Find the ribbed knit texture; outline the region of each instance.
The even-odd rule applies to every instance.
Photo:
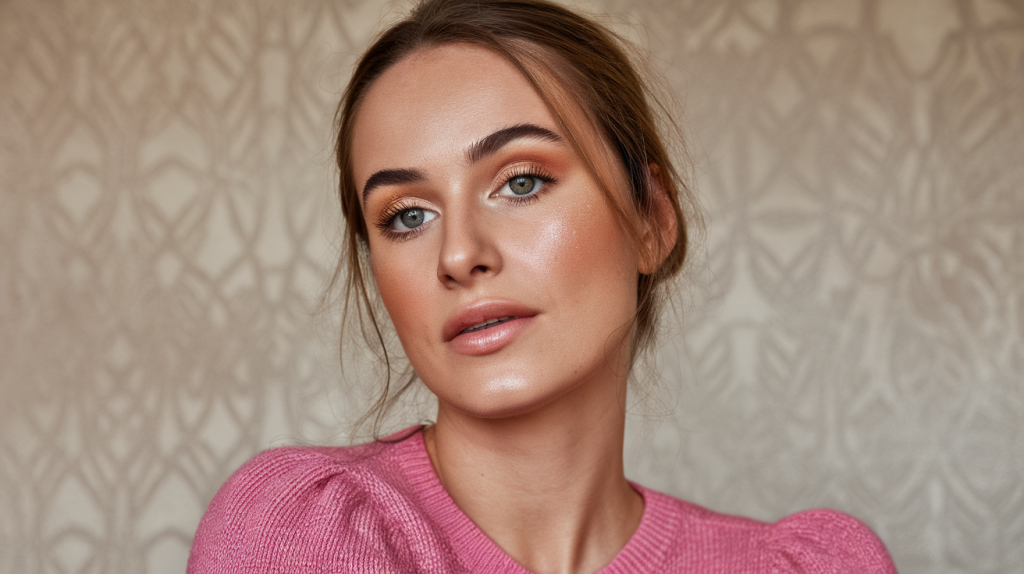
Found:
[[[528,574],[527,570],[510,558],[459,509],[443,487],[433,469],[418,426],[379,442],[356,447],[318,448],[281,448],[261,453],[235,473],[218,492],[198,527],[188,566],[188,574],[347,573],[435,573]],[[894,567],[881,541],[861,522],[837,511],[817,510],[798,513],[773,524],[719,514],[634,484],[646,503],[640,525],[626,546],[600,573],[609,574],[678,572],[691,574],[816,573],[895,573]]]

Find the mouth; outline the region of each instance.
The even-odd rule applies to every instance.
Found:
[[[491,319],[478,323],[460,331],[459,334],[463,334],[475,332],[490,328],[515,319],[518,318],[513,316],[508,316],[504,317]]]
[[[500,331],[505,331],[511,329],[520,323],[529,323],[532,318],[537,315],[538,311],[514,300],[502,299],[482,299],[462,308],[449,317],[442,328],[442,339],[447,343],[457,339],[479,339],[483,337],[494,337]]]

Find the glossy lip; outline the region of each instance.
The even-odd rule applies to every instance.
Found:
[[[477,356],[496,352],[511,342],[532,320],[539,312],[515,301],[493,299],[477,301],[459,310],[446,321],[443,327],[443,339],[455,352],[465,355]],[[483,329],[463,334],[465,329],[492,319],[499,319],[512,316],[514,319]]]

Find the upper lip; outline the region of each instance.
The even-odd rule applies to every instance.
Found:
[[[445,342],[449,342],[466,329],[489,320],[510,317],[514,318],[531,317],[537,315],[537,311],[515,301],[499,299],[488,299],[474,302],[460,309],[445,322],[443,328],[443,337]]]

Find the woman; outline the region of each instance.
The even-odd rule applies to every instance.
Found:
[[[635,357],[651,343],[663,285],[681,269],[687,250],[686,188],[680,183],[655,126],[642,83],[618,43],[605,29],[565,9],[539,1],[426,0],[407,19],[386,31],[362,57],[338,110],[340,200],[348,228],[348,302],[361,308],[364,324],[381,336],[372,312],[373,281],[415,374],[438,399],[437,421],[358,448],[282,448],[262,454],[238,471],[218,493],[198,530],[188,570],[194,572],[894,572],[881,541],[857,521],[834,511],[802,512],[772,525],[718,514],[627,482],[622,460],[627,378]],[[396,393],[385,388],[379,408],[385,409]]]

